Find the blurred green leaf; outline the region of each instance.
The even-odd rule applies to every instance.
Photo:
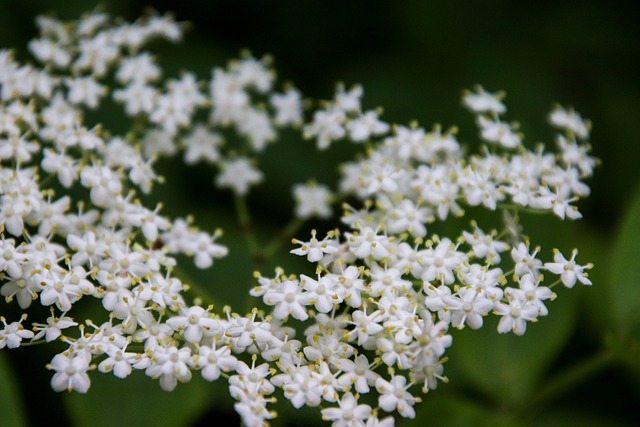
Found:
[[[612,334],[605,335],[605,346],[614,353],[618,360],[623,362],[628,366],[632,368],[635,378],[636,387],[640,387],[640,340],[636,339],[620,338]]]
[[[231,408],[231,402],[224,378],[214,383],[206,383],[196,371],[192,380],[187,384],[179,384],[175,390],[169,393],[162,390],[157,381],[145,376],[142,372],[136,371],[123,381],[109,374],[94,373],[91,377],[92,385],[88,394],[84,395],[73,393],[68,395],[66,400],[70,417],[76,427],[110,427],[124,424],[139,427],[170,427],[190,425],[212,408]]]
[[[599,427],[603,426],[612,427],[626,427],[634,425],[620,420],[610,414],[595,413],[584,408],[577,409],[575,408],[565,408],[557,410],[541,412],[538,417],[530,427],[564,427],[568,426],[575,427]]]
[[[541,318],[537,324],[528,324],[525,336],[521,337],[512,334],[500,335],[496,332],[497,318],[488,318],[485,326],[479,330],[466,329],[459,332],[454,331],[454,344],[449,353],[451,365],[460,363],[460,369],[472,385],[500,406],[516,407],[527,399],[538,385],[554,359],[565,344],[574,328],[577,315],[577,300],[568,295],[562,295],[554,302],[549,303],[550,312],[549,316]]]
[[[440,393],[436,392],[424,395],[423,402],[416,407],[416,419],[404,420],[396,424],[402,427],[421,427],[425,425],[444,427],[464,427],[473,426],[482,427],[486,426],[497,427],[517,427],[522,425],[508,418],[506,414],[502,413],[498,410],[493,410],[490,406],[481,404],[479,400],[466,398],[467,397],[450,393]]]
[[[640,188],[635,193],[621,227],[618,232],[610,265],[609,276],[610,280],[607,284],[611,305],[608,311],[611,323],[617,336],[628,338],[640,330],[640,265],[639,261],[640,253]]]
[[[27,425],[24,414],[24,405],[20,397],[19,391],[15,382],[15,378],[4,352],[0,350],[0,424],[5,427],[19,427]]]

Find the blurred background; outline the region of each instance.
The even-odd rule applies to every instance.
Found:
[[[559,299],[551,304],[551,315],[532,326],[524,337],[499,336],[491,323],[480,332],[456,331],[445,371],[451,381],[428,394],[418,409],[418,419],[401,425],[461,426],[474,425],[535,426],[631,426],[640,424],[636,406],[640,401],[640,209],[637,125],[640,121],[640,26],[633,2],[620,0],[510,1],[338,1],[153,1],[111,0],[100,5],[108,13],[133,21],[150,7],[162,13],[172,11],[178,20],[192,23],[184,41],[176,47],[162,43],[154,47],[168,77],[190,69],[206,80],[214,66],[221,66],[247,48],[256,56],[273,55],[280,81],[291,81],[307,98],[330,99],[337,81],[365,86],[364,108],[383,107],[385,120],[403,125],[414,119],[429,129],[433,123],[459,127],[459,141],[474,145],[478,135],[472,117],[459,104],[462,90],[481,83],[488,91],[506,90],[507,119],[519,122],[529,148],[541,140],[552,148],[553,134],[545,118],[554,103],[571,106],[593,122],[592,137],[593,154],[603,162],[589,182],[593,195],[578,204],[585,219],[567,224],[550,217],[522,218],[527,232],[549,258],[555,246],[566,252],[579,247],[579,263],[593,262],[593,288],[559,289]],[[53,394],[48,385],[50,374],[44,366],[58,349],[28,349],[0,352],[0,412],[18,425],[38,425],[54,418],[65,424],[81,426],[142,425],[157,426],[239,424],[224,384],[209,384],[197,379],[168,395],[142,374],[122,382],[102,374],[92,374],[93,386],[88,396]],[[204,167],[187,168],[170,161],[157,165],[168,180],[150,200],[165,200],[165,213],[173,217],[193,213],[204,229],[223,227],[232,255],[206,272],[191,271],[194,279],[210,284],[216,299],[242,309],[250,283],[251,263],[236,225],[230,195],[213,189],[213,172]],[[250,204],[261,216],[254,218],[261,240],[268,241],[291,216],[290,185],[313,177],[328,184],[337,183],[337,163],[354,155],[349,146],[317,154],[310,142],[299,142],[293,133],[283,135],[284,143],[270,147],[260,161],[268,180],[251,194]],[[16,48],[20,59],[27,59],[26,44],[35,34],[34,17],[47,12],[71,20],[99,5],[93,0],[35,1],[23,2],[0,1],[0,48]],[[293,411],[284,404],[278,410],[286,415],[276,425],[319,425],[318,411]],[[262,266],[267,276],[275,265],[298,268],[287,256],[286,244],[281,255]],[[330,223],[309,224],[327,231]],[[117,130],[117,119],[105,118]]]

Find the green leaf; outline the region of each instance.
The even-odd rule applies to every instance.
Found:
[[[574,408],[564,408],[560,410],[546,411],[541,412],[536,420],[531,425],[531,427],[563,427],[567,426],[578,427],[599,427],[603,426],[612,427],[629,427],[633,424],[617,419],[609,413],[605,414],[587,410],[583,408],[578,409]]]
[[[550,314],[542,318],[535,324],[528,324],[525,336],[509,334],[501,335],[496,332],[497,318],[487,319],[486,325],[479,330],[466,329],[459,332],[453,331],[454,343],[449,354],[450,364],[455,366],[471,385],[496,403],[504,407],[516,407],[524,402],[540,384],[543,376],[558,353],[562,349],[573,330],[577,316],[577,299],[563,292],[557,300],[548,304]]]
[[[416,407],[416,415],[414,419],[397,422],[400,427],[421,427],[427,425],[445,427],[489,426],[494,427],[517,427],[521,425],[504,414],[477,400],[471,400],[463,396],[454,393],[436,392],[428,394],[423,398],[423,402]]]
[[[179,384],[173,392],[166,392],[161,389],[157,381],[145,376],[141,371],[137,371],[122,381],[110,374],[103,374],[96,372],[91,375],[92,385],[88,393],[84,395],[73,393],[69,394],[66,399],[70,417],[77,427],[111,427],[125,424],[140,427],[171,427],[189,425],[201,417],[212,408],[228,409],[232,407],[231,399],[228,394],[226,381],[222,379],[214,383],[207,383],[195,372],[192,381],[186,384]]]
[[[11,427],[17,427],[26,426],[26,422],[24,412],[24,406],[20,396],[18,388],[15,383],[15,378],[12,371],[4,351],[0,351],[0,419],[2,426]]]
[[[621,227],[618,232],[611,261],[609,274],[610,282],[606,284],[608,290],[610,303],[609,311],[610,321],[616,334],[620,337],[630,337],[635,333],[640,332],[640,312],[639,308],[640,292],[640,189],[638,189],[633,198]]]

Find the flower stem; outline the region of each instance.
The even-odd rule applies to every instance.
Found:
[[[251,219],[249,210],[247,205],[247,201],[245,197],[234,193],[234,198],[235,206],[240,227],[244,236],[254,267],[256,267],[264,262],[265,258],[264,254],[261,250],[255,234],[253,230],[253,225]]]
[[[282,230],[277,238],[274,238],[272,242],[265,249],[263,253],[265,259],[268,259],[274,255],[281,247],[284,243],[289,243],[291,239],[294,235],[301,227],[305,222],[297,218],[293,218]]]

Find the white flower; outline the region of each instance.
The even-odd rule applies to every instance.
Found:
[[[229,372],[235,369],[238,363],[237,358],[231,355],[230,347],[226,346],[222,346],[218,349],[214,343],[212,346],[198,346],[198,353],[194,355],[189,364],[196,369],[200,369],[202,377],[208,381],[214,381],[219,378],[221,372]]]
[[[295,209],[295,213],[298,218],[307,219],[316,216],[325,219],[331,217],[332,213],[330,205],[333,197],[328,187],[324,185],[312,182],[308,184],[295,184],[293,187],[293,193],[296,204]]]
[[[47,274],[36,274],[36,279],[40,284],[41,288],[40,299],[42,305],[47,306],[54,304],[63,312],[68,312],[71,308],[73,303],[77,301],[82,297],[83,293],[79,285],[82,278],[70,273],[66,274],[61,274],[50,272]]]
[[[19,163],[24,163],[31,160],[32,154],[40,150],[40,145],[36,143],[29,141],[23,136],[11,136],[6,139],[0,139],[0,160],[13,160]]]
[[[222,258],[228,254],[228,248],[215,242],[216,235],[211,235],[204,232],[198,232],[190,236],[190,240],[184,242],[185,250],[186,254],[194,256],[194,263],[198,268],[203,269],[211,267],[214,259]]]
[[[219,146],[225,141],[219,133],[213,132],[203,125],[197,125],[187,137],[183,138],[182,142],[185,148],[184,159],[187,164],[194,164],[201,160],[209,163],[216,163],[220,158]]]
[[[280,126],[291,125],[297,125],[301,123],[303,118],[302,113],[302,98],[300,92],[293,88],[289,88],[285,93],[281,94],[275,93],[271,95],[270,100],[271,105],[276,109],[276,115],[274,119],[275,124]]]
[[[500,121],[493,121],[488,119],[483,116],[477,116],[477,122],[481,129],[481,138],[488,142],[498,143],[501,147],[512,149],[520,146],[522,142],[520,135],[514,132],[514,126]]]
[[[537,307],[539,316],[545,316],[548,314],[548,310],[543,301],[548,299],[552,301],[556,298],[556,294],[549,288],[544,286],[539,286],[542,277],[535,278],[530,274],[526,274],[518,279],[519,288],[505,288],[505,295],[507,298],[511,298],[515,295],[520,300]]]
[[[278,319],[284,319],[290,315],[296,319],[305,321],[309,317],[307,311],[304,306],[310,304],[310,297],[304,291],[302,284],[294,280],[284,280],[277,288],[268,290],[263,297],[263,301],[270,306],[275,306],[273,313],[274,317]]]
[[[21,320],[7,324],[6,320],[4,316],[0,316],[0,319],[5,327],[0,330],[0,349],[6,347],[12,349],[19,347],[22,339],[31,339],[34,337],[34,333],[30,330],[24,329],[22,323],[26,318],[26,314],[24,314],[21,319]]]
[[[450,307],[451,313],[451,317],[450,322],[452,327],[456,327],[462,329],[466,323],[473,329],[479,329],[483,324],[483,316],[490,312],[494,306],[494,301],[486,297],[473,288],[461,288],[458,292],[459,299],[454,303],[452,298],[445,298]]]
[[[571,108],[570,109],[566,109],[560,106],[556,106],[550,114],[549,119],[550,123],[556,127],[569,132],[580,139],[587,139],[589,136],[589,132],[591,124],[588,120],[584,120],[580,114]]]
[[[328,313],[336,306],[342,302],[342,298],[338,295],[334,289],[337,281],[330,275],[320,276],[315,280],[301,273],[300,278],[300,284],[307,292],[305,295],[308,300],[308,305],[313,304],[318,312],[323,313]]]
[[[357,340],[357,345],[363,346],[380,332],[384,331],[384,327],[380,323],[382,316],[379,310],[374,311],[368,314],[364,311],[357,310],[352,313],[352,321],[348,322],[354,325],[354,328],[349,331],[347,337],[350,342]]]
[[[159,156],[163,155],[170,156],[176,153],[178,147],[174,140],[174,135],[162,129],[151,129],[146,132],[142,140],[142,151],[144,158],[148,159],[154,156]]]
[[[397,409],[400,414],[406,418],[415,418],[415,411],[412,406],[416,403],[416,398],[410,394],[407,390],[412,384],[406,385],[407,378],[401,375],[394,375],[389,382],[382,378],[378,378],[375,383],[376,389],[380,393],[379,400],[380,408],[387,412],[391,412]]]
[[[60,318],[54,315],[53,308],[51,308],[51,316],[47,318],[47,324],[34,324],[34,329],[37,333],[32,339],[35,341],[45,336],[45,341],[48,342],[55,340],[61,336],[63,329],[79,325],[72,318],[68,317],[63,314]]]
[[[358,405],[358,401],[351,392],[346,392],[339,401],[339,407],[330,407],[322,410],[322,418],[326,421],[333,421],[332,427],[364,427],[365,425],[364,421],[371,415],[372,409],[369,405],[363,404]]]
[[[90,193],[91,201],[96,205],[102,207],[109,206],[114,198],[122,193],[122,179],[119,173],[105,166],[95,166],[87,166],[83,168],[80,175],[82,185],[90,189]]]
[[[107,91],[106,87],[100,84],[92,77],[76,77],[74,78],[68,78],[65,82],[69,90],[67,97],[72,104],[85,104],[89,109],[94,109],[98,106],[100,99]]]
[[[414,237],[426,237],[427,231],[425,224],[431,222],[433,218],[431,209],[417,205],[410,198],[405,198],[393,204],[388,198],[384,197],[381,201],[384,202],[388,200],[390,205],[387,209],[388,213],[387,224],[387,231],[394,234],[398,234],[407,231]]]
[[[338,84],[336,90],[333,103],[336,109],[346,112],[360,112],[360,99],[362,96],[364,91],[362,85],[355,85],[347,92],[342,84]]]
[[[229,188],[234,191],[237,195],[243,196],[248,193],[250,186],[260,183],[263,179],[263,173],[252,165],[250,159],[242,157],[232,160],[223,161],[221,165],[222,170],[215,181],[217,186],[223,188]]]
[[[534,304],[530,304],[526,301],[511,293],[508,304],[497,302],[495,307],[494,314],[502,316],[498,325],[498,333],[505,333],[512,332],[518,335],[523,335],[526,330],[526,321],[536,322],[539,314],[539,309]]]
[[[154,87],[133,81],[129,85],[122,89],[113,90],[113,99],[124,104],[126,113],[131,116],[134,116],[143,113],[151,113],[156,103],[156,99],[160,93]]]
[[[32,54],[40,61],[44,63],[50,63],[59,68],[63,68],[67,67],[71,59],[71,55],[65,47],[65,46],[50,39],[44,38],[40,39],[34,39],[29,42],[28,47]]]
[[[126,346],[122,349],[118,348],[115,346],[109,346],[106,350],[107,358],[102,361],[98,366],[99,371],[104,373],[113,372],[117,378],[124,378],[131,374],[132,370],[132,364],[134,364],[138,355],[137,353],[130,352],[126,352]]]
[[[489,113],[499,115],[506,111],[505,105],[501,102],[504,97],[504,93],[500,92],[493,94],[485,91],[481,86],[477,86],[475,92],[465,91],[463,98],[463,104],[473,112],[476,113]]]
[[[44,156],[41,163],[43,170],[53,174],[57,175],[60,182],[65,188],[69,188],[78,178],[79,165],[77,161],[63,153],[60,153],[52,149],[44,151]]]
[[[120,83],[131,83],[129,82],[144,83],[154,81],[160,77],[161,71],[159,67],[155,64],[154,59],[149,52],[143,52],[135,56],[122,59],[116,75],[116,77]]]
[[[301,247],[290,251],[290,253],[301,256],[306,255],[309,262],[317,262],[322,260],[325,254],[332,254],[338,251],[339,249],[336,242],[327,235],[324,239],[320,240],[316,239],[316,231],[315,229],[311,231],[312,236],[310,241],[306,242],[296,239],[292,239],[292,244],[300,244]]]
[[[577,249],[573,249],[571,258],[567,260],[558,249],[554,249],[554,263],[545,263],[545,268],[553,273],[561,276],[561,280],[564,285],[569,288],[572,288],[578,280],[585,285],[591,285],[592,283],[588,278],[588,274],[584,271],[594,267],[591,263],[582,266],[575,263],[575,258],[577,254]]]
[[[491,264],[499,264],[501,260],[500,252],[506,251],[509,247],[507,243],[500,241],[494,239],[497,233],[493,231],[489,234],[484,233],[474,222],[475,230],[471,233],[463,230],[463,237],[468,244],[472,246],[475,257],[484,258]]]
[[[349,132],[351,140],[355,142],[361,142],[366,140],[373,136],[383,135],[389,131],[390,127],[388,123],[379,120],[377,111],[368,111],[362,114],[358,117],[349,121],[346,127]]]
[[[370,386],[375,384],[380,375],[373,371],[372,368],[373,364],[370,364],[365,355],[361,354],[356,357],[355,362],[344,358],[340,363],[340,370],[345,373],[338,378],[338,384],[342,387],[349,389],[353,386],[358,393],[367,394],[370,390]]]
[[[515,271],[516,276],[521,277],[526,274],[530,274],[534,277],[538,277],[540,269],[542,268],[542,263],[536,256],[540,249],[538,246],[531,255],[529,252],[529,244],[520,242],[517,247],[512,248],[511,253],[512,258],[516,264]]]
[[[271,124],[270,119],[267,113],[257,109],[251,108],[244,111],[243,116],[237,123],[237,130],[239,134],[247,138],[253,150],[258,153],[263,151],[268,143],[274,141],[277,135]]]
[[[208,310],[198,306],[192,306],[182,312],[182,315],[169,318],[166,323],[175,330],[180,332],[188,343],[199,343],[204,336],[212,336],[219,332],[220,326],[220,322],[216,319],[212,318]]]
[[[177,385],[178,381],[183,382],[187,382],[191,380],[192,376],[188,363],[191,355],[191,351],[188,347],[178,348],[173,346],[165,347],[158,344],[151,352],[151,356],[148,361],[149,365],[145,370],[145,374],[155,379],[159,379],[160,385],[164,391],[172,391]]]
[[[421,277],[426,283],[435,280],[441,281],[446,284],[452,284],[455,280],[454,272],[466,259],[465,254],[456,250],[457,246],[452,243],[447,237],[438,242],[436,248],[428,247],[423,253],[423,257],[425,268]]]
[[[312,122],[304,127],[304,134],[306,138],[317,138],[317,147],[321,150],[327,149],[334,140],[338,140],[344,137],[346,133],[345,129],[343,125],[346,119],[344,111],[335,109],[333,110],[320,110],[315,112],[313,118]]]
[[[87,372],[90,368],[91,356],[89,352],[81,351],[82,352],[68,354],[62,353],[55,356],[46,368],[56,371],[51,380],[51,385],[54,391],[60,392],[65,390],[74,391],[81,393],[86,393],[90,386],[90,380]]]
[[[350,250],[357,257],[363,259],[370,257],[370,256],[377,260],[381,260],[387,257],[391,254],[388,248],[391,244],[387,235],[377,235],[378,231],[368,227],[363,227],[359,232],[349,233],[345,233]]]

